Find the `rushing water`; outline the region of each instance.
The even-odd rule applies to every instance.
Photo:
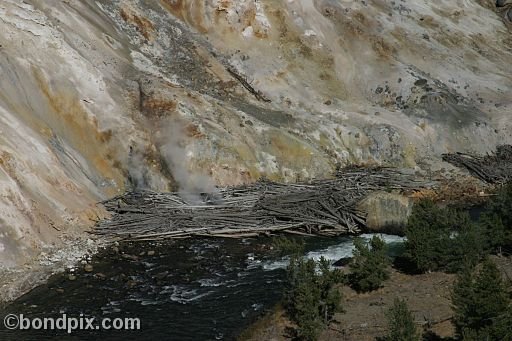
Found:
[[[278,257],[271,249],[271,239],[207,239],[176,241],[163,243],[125,244],[102,251],[92,259],[92,271],[79,270],[53,276],[45,285],[39,286],[10,305],[1,316],[11,313],[31,318],[60,317],[65,314],[69,317],[95,317],[97,321],[104,317],[115,318],[138,317],[141,322],[140,331],[115,331],[97,330],[75,331],[69,334],[65,331],[18,330],[12,331],[0,328],[0,340],[210,340],[231,340],[259,316],[278,302],[281,296],[287,259]],[[317,259],[323,256],[334,262],[342,258],[351,256],[353,245],[349,237],[334,238],[306,238],[306,257]],[[393,246],[391,249],[396,251],[402,241],[400,237],[383,235],[384,239]]]

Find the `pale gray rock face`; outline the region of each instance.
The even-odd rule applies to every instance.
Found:
[[[226,0],[201,1],[107,0],[90,1],[68,0],[3,0],[0,6],[0,236],[0,262],[5,266],[17,266],[55,243],[58,248],[60,235],[73,227],[81,231],[103,215],[94,203],[132,187],[160,190],[209,190],[215,185],[241,184],[263,176],[284,181],[326,176],[339,164],[383,164],[427,169],[441,167],[440,153],[457,151],[488,152],[500,143],[511,143],[512,77],[510,70],[512,36],[494,1],[374,1],[294,0],[290,1]],[[244,76],[256,95],[250,93],[227,69]]]
[[[403,234],[408,219],[412,211],[413,203],[412,199],[402,195],[394,193],[380,192],[376,192],[371,194],[361,202],[359,206],[362,211],[367,212],[366,220],[369,231],[385,233],[394,233]]]

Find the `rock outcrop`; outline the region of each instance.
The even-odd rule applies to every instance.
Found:
[[[510,1],[501,1],[497,9],[493,0],[437,1],[372,1],[292,0],[288,1],[242,0],[185,1],[179,0],[49,0],[4,0],[0,5],[0,239],[0,263],[5,266],[16,266],[37,255],[44,247],[59,247],[60,236],[75,227],[80,232],[104,214],[93,204],[133,186],[161,190],[207,190],[215,185],[247,183],[262,176],[289,181],[329,175],[338,164],[383,164],[426,169],[441,168],[441,153],[457,151],[483,153],[502,143],[512,143],[510,116],[512,104]]]
[[[403,235],[405,226],[409,217],[412,212],[413,202],[412,198],[395,193],[381,192],[374,192],[365,198],[359,205],[362,211],[367,212],[366,223],[369,230],[373,232],[390,233]]]

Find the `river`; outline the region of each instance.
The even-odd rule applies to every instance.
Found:
[[[7,307],[1,316],[22,314],[30,319],[57,318],[64,316],[84,319],[94,317],[96,322],[106,317],[111,319],[132,317],[140,319],[140,330],[76,330],[70,333],[62,330],[14,330],[0,329],[0,340],[231,340],[280,300],[287,261],[286,257],[280,257],[272,249],[271,239],[267,238],[252,239],[204,239],[171,241],[159,243],[127,243],[107,248],[88,260],[84,260],[88,271],[84,271],[84,264],[60,274],[52,276],[47,283],[34,289]],[[347,237],[330,238],[306,237],[306,257],[317,259],[323,256],[334,262],[342,258],[351,256],[353,247],[352,239]],[[391,253],[398,253],[403,239],[395,236],[381,235],[389,244]],[[362,235],[368,240],[372,235]]]

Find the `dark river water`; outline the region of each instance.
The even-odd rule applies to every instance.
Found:
[[[84,271],[84,265],[78,265],[76,270],[52,276],[47,283],[34,289],[0,312],[0,317],[23,314],[25,318],[35,319],[71,317],[78,319],[95,318],[94,325],[99,325],[102,318],[109,318],[111,323],[114,319],[140,318],[140,330],[108,330],[102,329],[75,330],[70,333],[64,330],[10,330],[0,326],[0,340],[232,340],[260,316],[273,307],[280,300],[287,261],[271,249],[271,239],[206,239],[173,241],[162,243],[149,243],[123,244],[103,250],[88,262],[93,267]],[[351,255],[352,243],[350,238],[306,238],[306,256],[317,259],[324,256],[332,261]],[[396,252],[400,247],[400,237],[384,236]],[[371,235],[362,235],[367,239]]]

